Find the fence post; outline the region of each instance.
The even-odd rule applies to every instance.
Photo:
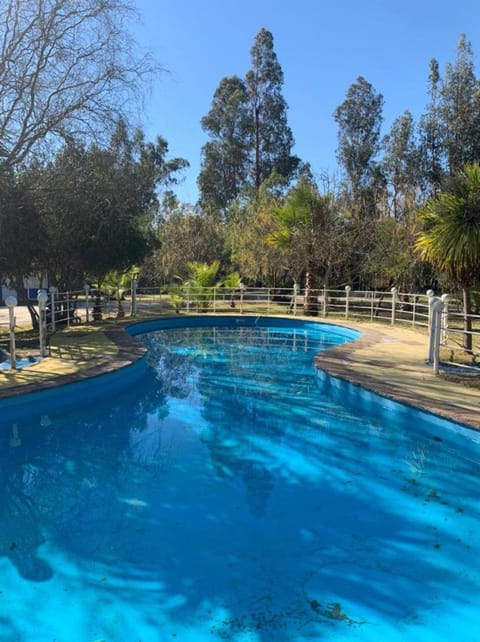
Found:
[[[448,310],[449,294],[446,293],[441,296],[441,300],[444,305],[441,322],[442,329],[441,327],[441,344],[446,345],[448,341]]]
[[[428,326],[429,332],[431,327],[432,307],[435,299],[434,298],[434,292],[432,289],[428,289],[430,290],[427,290],[426,294],[428,298]]]
[[[51,325],[52,333],[53,331],[54,333],[56,325],[55,327],[56,320],[55,315],[55,297],[57,290],[58,289],[54,286],[50,286],[49,290],[51,303]]]
[[[441,326],[441,322],[444,308],[444,304],[442,300],[436,299],[432,306],[432,327],[431,331],[433,350],[433,373],[438,376],[439,370],[439,354],[440,348]]]
[[[348,320],[349,316],[349,301],[350,297],[351,287],[350,285],[346,285],[345,288],[346,297],[345,302],[345,319]]]
[[[186,302],[187,314],[189,313],[190,309],[190,284],[187,282],[185,287],[186,291]]]
[[[392,300],[391,321],[391,325],[394,325],[396,320],[396,311],[397,295],[398,291],[396,287],[391,287]]]
[[[90,303],[89,297],[90,287],[89,283],[84,285],[85,296],[86,316],[86,322],[88,325],[89,321],[89,301]]]
[[[373,321],[374,317],[374,304],[375,292],[373,291],[370,292],[371,300],[371,307],[370,316],[370,320]]]
[[[71,327],[70,326],[70,307],[69,292],[66,292],[65,297],[66,295],[66,310],[67,328]]]
[[[10,370],[16,370],[16,357],[15,334],[15,322],[14,309],[17,304],[17,298],[13,295],[9,295],[11,296],[6,297],[5,302],[8,308],[9,312],[9,324],[10,346]]]
[[[293,287],[293,315],[296,316],[297,312],[297,299],[299,288],[298,284],[295,280]]]
[[[432,364],[434,359],[434,351],[435,347],[434,340],[434,319],[433,306],[439,299],[433,296],[429,296],[429,319],[428,332],[429,340],[428,344],[427,361],[430,364]]]
[[[240,282],[239,286],[240,288],[240,312],[242,315],[244,311],[243,306],[244,298],[244,294],[246,287],[243,282]]]
[[[326,286],[324,283],[323,290],[323,309],[322,314],[325,319],[327,315],[327,291]]]
[[[37,295],[38,304],[39,308],[39,333],[40,353],[40,357],[45,357],[45,309],[48,296],[46,290],[38,290]]]
[[[130,316],[134,318],[137,314],[137,274],[133,274],[131,282],[131,311]]]

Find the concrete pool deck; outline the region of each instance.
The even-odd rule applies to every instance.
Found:
[[[432,368],[426,362],[428,339],[426,333],[398,326],[386,326],[373,323],[359,323],[328,319],[328,323],[343,325],[359,330],[363,334],[359,340],[327,350],[316,357],[316,365],[331,374],[378,393],[386,397],[467,425],[480,430],[480,387],[471,387],[471,377],[457,378],[433,375]],[[63,335],[61,342],[56,340],[52,348],[52,356],[39,363],[17,372],[0,371],[0,399],[59,386],[113,371],[132,364],[143,356],[147,350],[134,338],[129,336],[122,327],[114,325],[110,327],[83,331],[79,328]]]
[[[362,331],[362,336],[359,340],[336,347],[319,354],[316,358],[316,365],[331,374],[378,393],[386,397],[475,428],[480,430],[480,388],[472,387],[472,376],[454,377],[443,374],[435,376],[430,365],[426,363],[428,340],[426,333],[397,326],[387,326],[371,323],[340,323]],[[480,373],[476,377],[478,382]]]

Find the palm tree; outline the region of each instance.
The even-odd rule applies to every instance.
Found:
[[[274,211],[274,215],[278,229],[267,237],[267,242],[289,252],[288,262],[296,266],[305,274],[305,294],[304,311],[306,315],[313,316],[318,315],[318,306],[317,275],[320,262],[325,269],[325,279],[328,275],[327,265],[329,262],[325,239],[332,233],[333,217],[332,199],[331,195],[320,195],[315,185],[302,178],[288,195],[284,206]]]
[[[220,265],[219,261],[215,260],[210,264],[199,262],[188,262],[186,266],[188,274],[188,278],[184,285],[189,287],[189,295],[196,303],[198,311],[206,311],[208,308],[213,298],[214,288],[221,284],[217,281],[217,275]]]
[[[132,280],[132,276],[135,272],[135,268],[132,269],[125,272],[113,271],[107,273],[102,282],[99,289],[111,296],[114,296],[117,303],[117,318],[123,318],[125,315],[123,304],[123,300],[125,293],[131,286]]]
[[[476,163],[468,163],[463,170],[454,176],[449,190],[429,199],[420,214],[421,219],[425,222],[425,228],[418,236],[416,247],[423,259],[431,263],[462,288],[463,294],[464,334],[463,346],[465,351],[472,352],[471,297],[471,288],[479,281],[480,267],[480,166]]]

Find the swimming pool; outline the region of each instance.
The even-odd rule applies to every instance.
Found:
[[[139,325],[132,330],[149,346],[147,358],[130,369],[83,384],[0,404],[0,637],[2,641],[128,642],[187,641],[282,642],[315,640],[396,642],[400,641],[477,640],[480,553],[478,485],[479,435],[473,431],[399,405],[315,371],[312,359],[317,350],[355,338],[356,332],[322,324],[245,317],[196,319],[184,318],[163,322],[174,327],[160,331],[158,322]]]

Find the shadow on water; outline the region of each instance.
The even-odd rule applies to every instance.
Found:
[[[250,634],[255,642],[290,642],[297,639],[332,639],[336,633],[378,625],[378,621],[422,623],[439,601],[448,600],[451,609],[463,602],[466,593],[479,594],[476,576],[465,572],[459,582],[457,572],[471,564],[472,542],[462,520],[472,526],[472,475],[461,456],[458,462],[455,488],[448,481],[448,462],[438,465],[444,442],[434,440],[428,432],[412,435],[396,427],[350,415],[330,398],[320,395],[308,361],[298,363],[296,376],[289,376],[272,354],[260,386],[251,376],[252,360],[235,352],[235,359],[209,360],[201,351],[193,358],[163,351],[143,378],[141,397],[137,389],[124,390],[82,410],[39,416],[0,433],[2,458],[0,498],[0,555],[11,559],[23,581],[47,581],[62,571],[41,555],[43,539],[76,561],[86,587],[101,591],[104,604],[134,604],[153,628],[180,625],[203,636],[197,639],[239,640]],[[7,632],[18,625],[13,614],[0,623]],[[168,640],[174,632],[161,628]],[[276,392],[268,391],[270,379]]]

